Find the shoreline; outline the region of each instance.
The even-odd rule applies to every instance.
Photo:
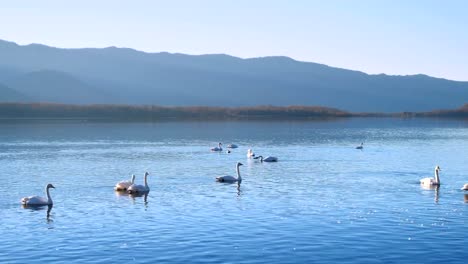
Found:
[[[375,113],[369,112],[354,113],[334,108],[315,106],[265,106],[243,107],[216,107],[198,106],[174,107],[147,105],[106,105],[102,104],[90,105],[80,105],[45,103],[0,103],[0,121],[31,121],[50,120],[61,121],[112,122],[151,122],[174,121],[323,121],[354,118],[377,118],[418,119],[423,118],[464,120],[468,119],[468,103],[459,109],[449,110],[436,110],[428,112]]]

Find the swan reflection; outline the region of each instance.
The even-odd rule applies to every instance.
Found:
[[[51,214],[51,211],[53,207],[53,205],[30,205],[22,204],[22,208],[27,209],[33,211],[41,211],[46,210],[46,219],[48,223],[53,222],[53,219],[50,218]]]
[[[439,192],[440,186],[438,185],[421,185],[422,189],[427,190],[434,190],[434,199],[435,203],[438,203],[439,201]]]
[[[129,197],[131,197],[134,204],[136,200],[137,199],[141,197],[143,197],[144,204],[146,207],[148,203],[147,198],[148,200],[148,193],[137,193],[135,194],[129,194]]]

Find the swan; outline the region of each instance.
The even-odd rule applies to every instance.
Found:
[[[227,145],[227,148],[237,148],[239,147],[235,144],[231,144]]]
[[[214,151],[222,151],[223,150],[221,146],[222,144],[223,143],[218,143],[218,147],[214,147],[209,150]]]
[[[363,143],[360,144],[360,145],[355,148],[357,149],[363,149]]]
[[[278,158],[277,157],[269,156],[265,157],[267,158],[262,158],[264,157],[260,155],[260,156],[253,158],[255,159],[259,159],[260,157],[260,161],[263,162],[277,162],[278,160]]]
[[[55,188],[52,184],[48,184],[46,187],[46,192],[47,198],[36,196],[25,197],[21,199],[21,202],[23,205],[36,206],[53,205],[53,202],[50,195],[49,190],[51,188]]]
[[[253,149],[248,149],[247,154],[247,158],[251,158],[256,156],[255,155],[252,150]]]
[[[135,175],[133,174],[130,181],[121,181],[116,184],[114,188],[115,191],[127,191],[128,187],[129,188],[133,183],[134,185]]]
[[[236,168],[237,174],[237,178],[232,176],[221,176],[216,178],[216,181],[221,182],[225,182],[232,183],[236,182],[241,183],[242,179],[240,174],[239,167],[243,165],[242,163],[238,162],[237,161]]]
[[[439,172],[441,170],[439,166],[436,166],[435,169],[435,177],[433,178],[425,178],[420,180],[420,184],[427,186],[440,185]]]
[[[149,192],[149,187],[147,183],[147,176],[150,174],[147,172],[145,172],[144,179],[144,184],[146,185],[140,185],[132,184],[132,185],[128,187],[128,191],[126,191],[130,194],[134,194],[143,193]]]
[[[464,185],[461,189],[461,190],[468,191],[468,183],[464,184]]]

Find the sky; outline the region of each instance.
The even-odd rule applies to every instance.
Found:
[[[455,80],[468,81],[468,1],[460,0],[320,0],[180,0],[154,1],[94,0],[64,1],[60,0],[23,1],[0,0],[0,39],[12,41],[22,45],[35,43],[64,48],[105,47],[111,46],[126,47],[149,52],[168,52],[192,54],[204,54],[223,53],[244,58],[281,55],[290,57],[297,60],[321,63],[336,67],[357,70],[372,74],[382,73],[395,75],[422,74]]]

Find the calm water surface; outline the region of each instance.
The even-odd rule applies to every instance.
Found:
[[[350,263],[464,263],[468,257],[468,193],[461,192],[460,187],[468,181],[468,123],[459,121],[372,119],[354,119],[329,122],[205,122],[129,123],[51,122],[0,122],[0,180],[3,184],[0,200],[2,215],[0,226],[0,263],[153,263],[157,262],[180,263],[304,263],[317,262]],[[112,189],[115,183],[136,174],[136,181],[142,183],[144,171],[150,172],[149,181],[151,191],[147,197],[132,197],[116,194]],[[43,194],[46,183],[53,183],[57,188],[51,191],[55,204],[48,215],[47,207],[40,210],[23,209],[18,202],[24,196]],[[419,179],[432,176],[435,165],[441,165],[441,186],[437,191],[420,188]],[[227,174],[235,175],[235,164],[238,160],[245,164],[241,168],[243,179],[242,185],[215,183],[214,177]],[[248,147],[258,154],[278,156],[280,162],[262,164],[245,158]],[[218,142],[235,143],[241,146],[230,154],[209,152]],[[361,142],[365,143],[363,152],[353,148]]]

